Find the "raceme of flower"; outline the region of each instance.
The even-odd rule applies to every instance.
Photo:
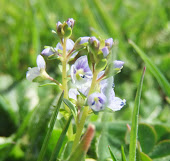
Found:
[[[32,81],[36,78],[40,76],[43,78],[47,78],[49,77],[45,70],[46,66],[46,64],[44,58],[40,55],[38,55],[37,58],[37,67],[30,68],[29,66],[27,73],[26,74],[26,78],[31,81]]]
[[[75,22],[73,18],[69,18],[65,23],[58,22],[56,25],[56,32],[54,31],[52,32],[58,34],[60,40],[55,47],[47,46],[45,48],[41,53],[43,56],[52,57],[60,60],[62,65],[62,75],[63,79],[60,87],[67,93],[69,93],[64,96],[71,99],[76,105],[88,106],[94,111],[99,111],[103,110],[107,107],[114,111],[120,110],[124,106],[126,102],[123,98],[123,100],[115,96],[113,85],[113,77],[116,73],[112,72],[109,76],[108,72],[110,67],[115,68],[111,71],[121,72],[120,71],[123,67],[124,61],[116,60],[110,63],[108,55],[111,53],[111,50],[115,43],[112,38],[106,39],[105,41],[99,40],[94,36],[90,37],[87,36],[78,38],[75,42],[70,39]],[[26,74],[26,78],[31,81],[34,81],[38,77],[51,80],[57,82],[46,73],[46,64],[43,57],[39,54],[37,57],[37,67],[29,68]],[[69,79],[67,81],[68,73],[68,68],[65,66],[69,65],[62,62],[67,62],[74,59],[74,64],[71,65],[70,71],[72,83],[72,88],[65,87]],[[86,55],[81,56],[77,58],[77,55],[80,50],[86,50]],[[83,97],[80,99],[78,98]]]
[[[111,58],[112,57],[111,53],[112,49],[115,44],[112,38],[106,39],[107,40],[98,39],[93,36],[91,37],[87,36],[83,37],[79,37],[75,42],[70,39],[73,29],[75,22],[73,18],[69,18],[68,20],[62,23],[60,21],[56,23],[56,31],[52,30],[52,33],[57,34],[60,40],[55,47],[49,46],[45,46],[45,48],[37,58],[37,67],[29,68],[26,74],[26,78],[30,81],[37,81],[42,83],[44,79],[45,80],[51,81],[57,85],[58,85],[61,90],[64,91],[60,98],[64,97],[63,102],[65,103],[60,113],[65,119],[69,116],[73,115],[75,120],[76,132],[74,136],[72,126],[69,125],[67,133],[69,141],[73,141],[72,152],[74,152],[80,140],[85,122],[88,115],[92,112],[97,113],[106,109],[107,108],[113,111],[118,111],[126,104],[126,100],[115,96],[113,76],[119,73],[123,67],[124,63],[123,61],[117,60],[112,61]],[[44,59],[41,55],[48,57],[49,61],[57,59],[61,62],[57,62],[57,67],[60,69],[62,77],[62,82],[61,83],[56,80],[47,74],[46,69],[46,64]],[[46,86],[52,83],[45,83]]]

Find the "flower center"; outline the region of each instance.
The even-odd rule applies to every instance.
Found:
[[[80,69],[76,71],[76,78],[77,80],[81,80],[82,78],[86,78],[85,77],[83,69]]]

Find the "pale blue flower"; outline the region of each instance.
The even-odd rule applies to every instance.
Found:
[[[87,86],[83,86],[79,88],[71,88],[69,91],[69,98],[74,99],[76,102],[77,100],[77,96],[80,95],[80,92],[85,96],[87,97],[89,91],[89,87]]]
[[[95,111],[99,111],[104,109],[106,101],[106,96],[102,93],[95,93],[97,92],[93,93],[88,97],[88,104],[91,109]]]
[[[88,63],[87,56],[81,56],[81,57],[77,59],[75,63],[71,66],[71,76],[73,83],[77,86],[87,86],[85,85],[91,83],[92,76],[92,72],[89,67]]]
[[[79,95],[79,93],[77,89],[71,88],[69,91],[69,98],[74,99],[76,102],[77,100],[77,95]]]
[[[115,97],[115,93],[112,87],[109,88],[106,84],[103,85],[105,85],[103,89],[101,86],[101,93],[103,93],[107,98],[107,107],[114,111],[118,111],[119,110],[126,104],[126,100],[124,98],[123,100],[118,97]]]
[[[40,55],[38,55],[37,58],[36,63],[37,61],[37,66],[38,67],[28,68],[28,70],[26,74],[26,78],[31,81],[33,81],[36,77],[40,76],[44,77],[48,77],[48,75],[45,70],[46,66],[46,64],[43,57]]]
[[[79,43],[80,45],[88,42],[90,38],[91,37],[84,36],[86,37],[80,37],[80,39],[81,39]]]
[[[54,54],[55,52],[50,48],[52,47],[48,47],[44,49],[44,50],[40,53],[45,56],[50,56]]]
[[[115,60],[114,63],[114,68],[118,68],[122,69],[124,64],[124,62],[119,60]]]

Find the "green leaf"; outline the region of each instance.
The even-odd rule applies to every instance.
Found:
[[[151,158],[157,158],[164,157],[168,155],[170,155],[170,140],[166,140],[164,141],[163,141],[156,145],[153,150],[149,155]]]
[[[170,95],[170,85],[168,81],[161,72],[155,65],[143,51],[131,40],[129,40],[129,42],[132,46],[137,52],[146,64],[150,71],[157,80],[160,85],[164,91],[169,97]]]
[[[136,155],[136,147],[137,139],[138,123],[138,119],[139,111],[140,101],[142,89],[143,82],[145,70],[145,67],[139,84],[137,91],[135,100],[135,104],[133,112],[132,120],[132,124],[130,136],[130,143],[129,158],[130,161],[135,161]]]
[[[65,146],[64,151],[62,155],[62,160],[66,160],[68,158],[71,153],[72,149],[73,141],[71,141],[67,142],[67,144]]]
[[[64,92],[62,92],[57,104],[57,105],[54,111],[50,122],[50,126],[45,137],[42,147],[40,153],[38,157],[38,160],[36,161],[42,161],[44,157],[48,144],[49,140],[51,136],[54,125],[57,118],[58,113],[63,99]]]
[[[157,141],[161,141],[162,137],[166,136],[170,131],[169,132],[168,127],[165,126],[160,124],[158,124],[154,126],[155,132],[156,130],[157,137]],[[164,139],[165,139],[165,138],[164,137]]]
[[[140,152],[140,156],[142,161],[152,161],[152,160],[149,156],[142,152]]]
[[[73,115],[75,120],[76,120],[77,114],[77,110],[73,103],[67,99],[63,98],[64,103],[69,107]]]
[[[50,86],[48,85],[57,86],[57,84],[55,83],[47,83],[45,84],[39,85],[39,87]]]
[[[117,160],[112,151],[111,150],[110,146],[108,146],[111,157],[113,161],[117,161]]]
[[[122,161],[126,161],[126,157],[124,152],[124,148],[125,147],[121,146],[121,151]]]
[[[139,124],[138,135],[138,139],[140,143],[142,149],[142,153],[143,152],[147,154],[152,150],[156,142],[157,137],[156,134],[155,130],[149,125],[147,124]]]
[[[59,153],[63,142],[66,134],[72,118],[72,115],[71,115],[68,120],[61,134],[59,139],[53,152],[51,156],[50,161],[53,161],[55,157],[55,161],[57,158]]]
[[[152,161],[152,159],[146,154],[142,152],[141,152],[138,148],[137,150],[136,154],[137,152],[136,157],[136,161]]]

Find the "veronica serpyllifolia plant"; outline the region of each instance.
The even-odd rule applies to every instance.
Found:
[[[119,60],[111,61],[111,51],[114,45],[113,39],[111,38],[104,40],[100,40],[95,37],[89,37],[87,36],[78,38],[75,42],[70,39],[73,29],[75,22],[73,18],[69,18],[65,23],[58,22],[56,25],[56,32],[60,38],[60,42],[54,47],[50,46],[46,46],[44,50],[37,57],[37,67],[31,68],[30,67],[25,77],[29,80],[33,82],[37,78],[49,79],[57,84],[64,92],[64,99],[66,104],[64,107],[66,112],[70,115],[74,112],[74,117],[76,125],[76,132],[74,135],[73,132],[72,125],[70,124],[67,135],[68,135],[69,140],[73,140],[72,152],[74,152],[80,140],[82,133],[83,128],[87,117],[91,112],[97,113],[106,109],[107,108],[112,111],[116,111],[121,109],[126,103],[125,99],[121,99],[115,96],[113,85],[113,76],[121,71],[123,67],[124,62]],[[43,56],[52,59],[56,59],[60,60],[62,68],[62,82],[58,82],[53,78],[48,75],[45,69],[46,65]],[[78,52],[84,49],[86,54],[82,56],[78,56]],[[71,86],[68,86],[69,76],[71,72]],[[75,62],[67,69],[69,62]],[[69,107],[71,103],[74,107]]]

